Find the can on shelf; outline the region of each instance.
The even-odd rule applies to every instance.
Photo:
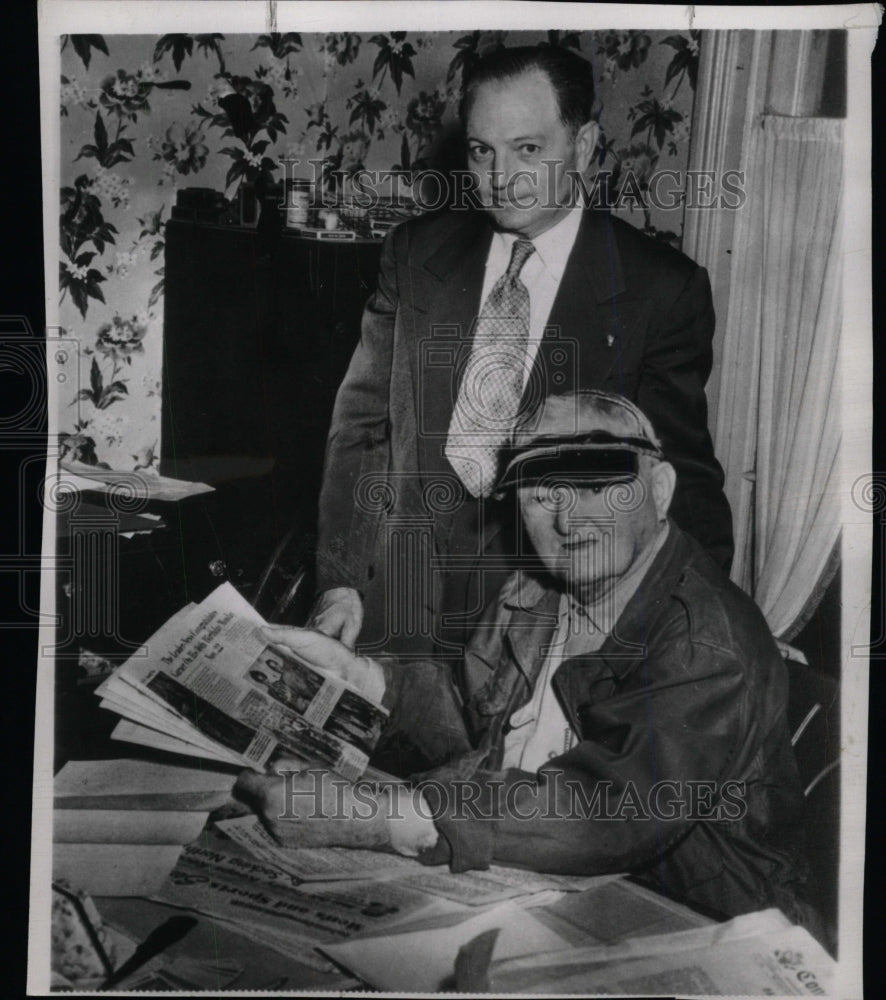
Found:
[[[288,182],[286,202],[286,227],[303,227],[308,225],[311,200],[311,181],[304,179],[293,179]]]

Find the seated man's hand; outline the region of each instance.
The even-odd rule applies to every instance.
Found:
[[[354,588],[340,587],[325,591],[319,595],[312,609],[307,626],[333,638],[338,639],[350,649],[354,648],[362,626],[363,616],[362,601],[358,592]]]
[[[270,833],[283,845],[293,847],[341,846],[354,848],[385,849],[391,846],[384,800],[365,789],[361,790],[359,801],[354,796],[354,786],[341,777],[319,768],[299,771],[293,768],[274,775],[262,775],[248,769],[241,773],[234,788],[234,796],[252,807]]]
[[[289,626],[269,626],[262,627],[265,635],[273,642],[310,666],[332,673],[358,689],[370,700],[380,701],[385,689],[385,677],[381,665],[367,657],[358,657],[341,642],[319,631]]]

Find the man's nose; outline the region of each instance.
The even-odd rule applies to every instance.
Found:
[[[564,502],[557,505],[554,517],[555,529],[562,537],[569,537],[572,522],[572,518],[571,503]]]
[[[493,151],[493,155],[489,170],[490,187],[498,194],[503,196],[507,193],[510,180],[516,169],[507,150]]]

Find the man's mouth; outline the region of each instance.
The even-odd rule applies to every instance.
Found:
[[[562,543],[562,548],[569,552],[577,551],[590,546],[596,545],[599,540],[598,535],[588,535],[570,539]]]

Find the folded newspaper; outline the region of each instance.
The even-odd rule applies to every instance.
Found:
[[[295,658],[290,652],[270,642],[262,630],[263,619],[229,583],[224,583],[199,604],[191,604],[178,612],[96,690],[102,705],[123,717],[111,737],[198,757],[265,770],[281,757],[327,766],[353,782],[363,774],[388,714],[384,707],[365,698],[355,686]]]
[[[793,925],[779,910],[769,909],[737,917],[727,922],[672,933],[631,939],[614,945],[577,947],[557,952],[527,954],[509,959],[503,954],[487,968],[478,987],[476,962],[471,970],[476,980],[470,985],[499,995],[511,993],[605,995],[744,996],[835,995],[837,964],[805,928]],[[466,982],[458,982],[455,989],[468,989]]]

